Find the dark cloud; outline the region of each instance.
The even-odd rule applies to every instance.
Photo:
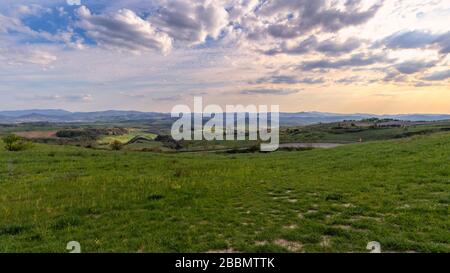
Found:
[[[443,71],[438,71],[430,74],[424,77],[423,76],[423,80],[432,81],[438,81],[445,80],[450,78],[450,70],[445,70]]]
[[[278,75],[273,75],[275,76],[263,77],[258,79],[255,81],[249,83],[252,84],[269,84],[267,83],[274,84],[321,84],[325,82],[324,78],[312,78],[308,77],[302,78],[297,78],[296,76]]]
[[[408,32],[402,32],[396,33],[384,39],[382,42],[386,47],[394,49],[406,49],[421,48],[426,46],[432,43],[436,40],[437,36],[433,34],[428,32],[418,31],[412,31]]]
[[[300,90],[280,89],[267,89],[263,88],[265,89],[248,89],[242,90],[241,89],[240,94],[247,95],[288,95],[300,92]]]
[[[406,74],[413,74],[424,70],[428,68],[432,67],[437,63],[433,61],[426,62],[422,61],[408,61],[406,62],[400,63],[395,65],[394,68],[401,73]]]
[[[383,79],[384,82],[403,82],[407,80],[406,76],[400,73],[396,70],[391,70],[387,72],[385,77]]]
[[[299,82],[295,76],[280,75],[276,75],[276,76],[263,77],[256,80],[252,82],[249,83],[252,84],[261,84],[265,83],[282,84],[295,84]]]
[[[327,40],[319,44],[318,45],[316,49],[319,52],[325,53],[331,55],[339,55],[339,54],[351,52],[361,46],[361,41],[357,39],[353,38],[351,38],[342,43],[339,43],[331,40]]]
[[[372,65],[381,62],[386,62],[389,60],[385,56],[381,55],[368,55],[362,54],[355,54],[348,58],[335,61],[324,60],[312,61],[303,62],[298,68],[304,70],[327,69],[338,69],[348,67],[359,67]]]
[[[325,83],[325,79],[323,78],[312,78],[306,77],[308,78],[303,78],[299,80],[299,83],[310,84],[320,84]]]
[[[382,1],[372,6],[368,9],[364,11],[360,9],[360,1],[347,1],[344,10],[338,8],[332,5],[330,7],[325,0],[316,0],[312,1],[302,0],[297,1],[287,0],[275,0],[273,1],[267,1],[261,8],[258,14],[264,17],[272,18],[284,12],[288,12],[292,15],[281,23],[277,22],[269,25],[267,30],[270,35],[277,38],[288,39],[299,37],[312,30],[319,30],[323,32],[335,32],[346,27],[358,25],[365,23],[374,16],[382,5]]]
[[[442,34],[434,34],[430,32],[422,31],[410,31],[406,32],[399,32],[387,37],[381,41],[376,43],[375,46],[383,45],[388,48],[395,49],[415,49],[424,48],[428,47],[433,46],[438,48],[440,53],[446,54],[450,53],[450,32]]]
[[[315,36],[311,36],[306,39],[302,41],[297,45],[294,47],[288,47],[284,42],[279,48],[275,48],[267,51],[264,54],[269,55],[286,54],[299,55],[308,53],[316,49],[316,48],[318,44],[317,38]]]
[[[350,38],[343,42],[336,41],[331,39],[319,42],[315,36],[310,36],[310,37],[302,41],[297,45],[293,47],[287,47],[284,43],[278,48],[272,49],[265,52],[266,55],[287,54],[293,55],[297,55],[306,54],[314,51],[322,53],[328,55],[334,56],[351,52],[361,46],[361,41],[355,38]]]
[[[435,42],[440,46],[440,53],[446,54],[450,53],[450,31],[446,33],[442,35],[441,35],[437,38]]]
[[[360,82],[361,80],[362,79],[358,76],[352,76],[350,77],[342,78],[336,81],[336,83],[348,85],[346,84],[352,84],[356,82]]]

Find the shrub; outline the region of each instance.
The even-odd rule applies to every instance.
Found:
[[[5,149],[9,151],[21,151],[31,147],[32,145],[24,139],[16,135],[12,134],[5,136],[2,139],[2,140],[5,145]]]
[[[114,128],[110,129],[104,128],[85,128],[83,129],[67,129],[61,130],[56,133],[56,136],[60,138],[83,139],[87,139],[94,140],[104,135],[123,135],[128,133],[128,130],[124,128]]]
[[[112,150],[116,150],[117,151],[122,149],[123,145],[120,141],[116,140],[114,140],[110,145],[110,146]]]
[[[328,201],[341,201],[343,199],[343,195],[338,193],[333,193],[326,195],[326,196],[325,200]]]

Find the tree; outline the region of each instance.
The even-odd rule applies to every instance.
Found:
[[[112,150],[116,150],[117,151],[122,149],[123,145],[120,141],[116,140],[114,140],[110,145],[110,146]]]
[[[13,134],[10,134],[3,137],[2,140],[5,145],[5,149],[9,151],[19,151],[24,150],[29,146],[27,142],[22,138],[18,136]]]

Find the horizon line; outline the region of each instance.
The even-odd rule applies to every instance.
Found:
[[[370,113],[354,112],[346,113],[311,110],[309,111],[296,111],[292,112],[288,111],[281,111],[278,113],[288,114],[311,113],[331,114],[342,115],[362,115],[385,116],[389,116],[412,115],[450,115],[450,113],[441,113],[443,112],[436,113],[432,113],[428,112],[424,113],[419,112],[411,113],[386,113],[380,114]],[[32,111],[62,111],[67,112],[72,114],[77,113],[97,113],[114,111],[119,112],[131,112],[146,113],[171,114],[171,112],[150,111],[132,110],[121,110],[113,109],[90,111],[74,111],[58,108],[33,108],[29,109],[0,110],[0,113],[5,112],[9,112]],[[233,112],[236,113],[255,113],[253,112]],[[191,114],[197,114],[195,113],[201,114],[198,112],[191,112]],[[229,113],[224,111],[223,113]],[[208,112],[202,112],[203,114]],[[271,111],[266,113],[272,113]]]

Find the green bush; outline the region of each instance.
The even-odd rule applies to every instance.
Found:
[[[114,140],[110,145],[110,146],[112,150],[116,150],[117,151],[122,149],[123,145],[120,141],[116,140]]]
[[[24,139],[19,136],[12,134],[11,134],[3,137],[2,140],[5,146],[5,149],[8,151],[20,151],[25,150],[29,148],[31,148],[32,144],[28,142]]]

